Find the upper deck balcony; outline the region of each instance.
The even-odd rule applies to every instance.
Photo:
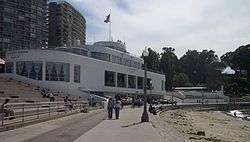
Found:
[[[92,45],[96,46],[100,46],[107,47],[113,49],[118,50],[122,52],[127,52],[126,49],[125,43],[121,42],[123,41],[118,40],[117,42],[111,41],[104,41],[96,42]]]

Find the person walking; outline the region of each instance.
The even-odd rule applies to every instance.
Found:
[[[109,98],[107,107],[108,113],[108,119],[112,119],[112,118],[113,113],[114,103],[112,98]]]
[[[120,100],[116,100],[115,105],[114,106],[116,119],[119,119],[119,114],[121,107],[121,101]]]

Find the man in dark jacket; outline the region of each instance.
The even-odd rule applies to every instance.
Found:
[[[108,113],[108,119],[112,119],[112,118],[113,113],[114,103],[112,98],[109,98],[107,107]]]

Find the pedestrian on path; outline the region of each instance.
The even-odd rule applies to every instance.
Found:
[[[116,100],[114,107],[115,111],[116,119],[119,119],[119,114],[121,107],[121,101],[120,100]]]
[[[107,107],[108,113],[108,119],[112,119],[112,118],[113,113],[114,103],[112,98],[109,98]]]

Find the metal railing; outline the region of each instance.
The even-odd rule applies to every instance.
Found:
[[[46,119],[52,117],[58,117],[72,113],[74,113],[78,112],[87,107],[87,102],[81,101],[72,101],[71,103],[59,102],[49,102],[29,103],[12,103],[6,104],[1,108],[0,116],[1,124],[0,126],[4,126],[16,124],[22,124],[29,121],[35,121],[41,119]]]

